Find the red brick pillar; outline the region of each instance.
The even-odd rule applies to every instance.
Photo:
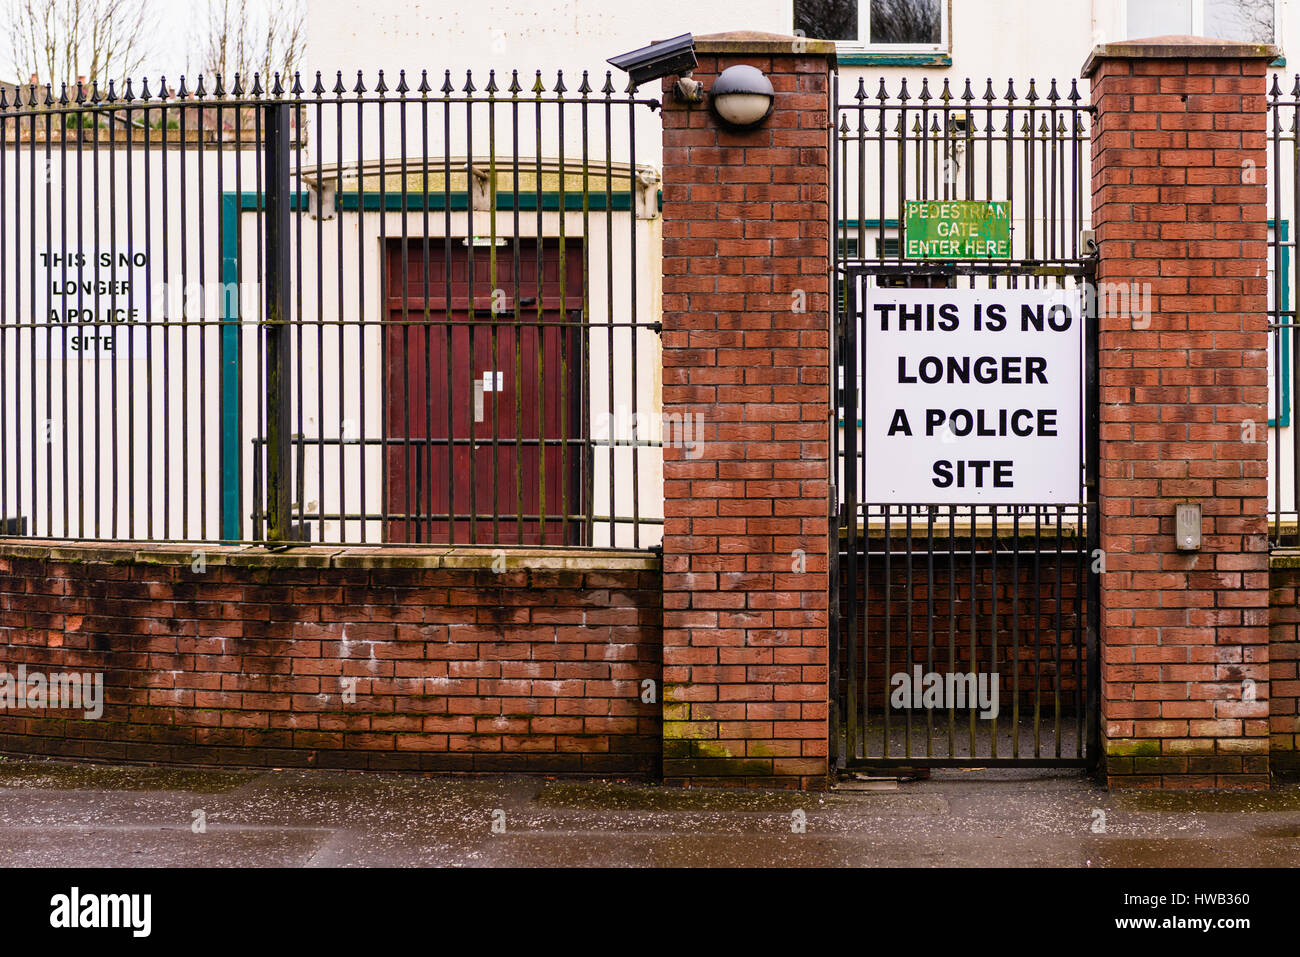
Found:
[[[1274,49],[1180,36],[1098,46],[1084,66],[1096,112],[1092,135],[1093,221],[1098,242],[1101,543],[1105,561],[1101,582],[1101,728],[1106,773],[1111,786],[1180,787],[1268,787],[1268,760],[1267,345],[1267,258],[1265,69]],[[1175,507],[1183,502],[1201,505],[1203,542],[1198,552],[1176,549]]]
[[[705,441],[696,449],[665,448],[663,772],[669,782],[825,787],[827,772],[828,657],[829,301],[828,295],[830,70],[834,45],[800,38],[748,33],[696,38],[697,71],[706,93],[705,104],[681,103],[664,82],[663,271],[663,402],[665,415],[699,415]],[[769,78],[776,94],[773,112],[760,126],[743,132],[723,129],[707,105],[708,90],[719,73],[732,64],[752,64]]]

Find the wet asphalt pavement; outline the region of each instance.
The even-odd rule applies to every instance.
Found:
[[[199,866],[229,867],[464,866],[1048,866],[1259,867],[1300,865],[1300,782],[1281,783],[1270,792],[1202,794],[1111,792],[1073,771],[938,771],[930,781],[854,783],[824,794],[767,791],[678,789],[642,783],[506,776],[466,778],[286,771],[224,771],[71,764],[0,758],[0,867]]]

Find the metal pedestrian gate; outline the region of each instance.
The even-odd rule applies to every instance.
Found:
[[[833,196],[834,366],[838,428],[833,430],[838,547],[831,548],[831,754],[838,769],[1043,765],[1086,766],[1097,756],[1097,573],[1105,566],[1097,541],[1096,478],[1096,363],[1096,313],[1128,290],[1097,292],[1087,223],[1089,111],[1074,84],[995,93],[991,80],[977,97],[969,80],[958,95],[949,87],[887,90],[883,79],[874,97],[860,80],[855,94],[836,98]]]

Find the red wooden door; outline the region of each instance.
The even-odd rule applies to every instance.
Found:
[[[486,544],[574,544],[582,541],[583,477],[587,466],[582,378],[582,248],[567,241],[563,269],[558,242],[521,240],[516,283],[513,244],[497,248],[495,280],[487,249],[473,249],[473,309],[470,302],[470,250],[458,241],[429,241],[427,262],[423,239],[389,246],[388,325],[385,338],[386,531],[387,541]]]

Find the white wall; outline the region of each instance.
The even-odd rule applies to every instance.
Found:
[[[463,82],[465,69],[507,75],[510,69],[578,74],[585,68],[603,76],[608,58],[658,40],[688,32],[698,35],[735,30],[790,33],[790,0],[661,0],[651,5],[594,0],[309,0],[309,36],[306,66],[311,69],[373,72],[382,68],[394,75],[398,69],[452,70],[453,76]]]
[[[309,0],[308,70],[342,71],[352,80],[356,70],[389,72],[451,69],[461,82],[465,70],[526,70],[605,71],[607,57],[680,33],[700,34],[744,30],[789,34],[793,27],[793,0],[662,0],[649,7],[598,0],[482,0],[473,4],[450,0]],[[1123,0],[952,0],[952,67],[915,70],[891,67],[842,68],[843,75],[946,76],[953,78],[1066,78],[1075,76],[1095,43],[1126,39]],[[1300,51],[1300,25],[1292,15],[1293,0],[1277,0],[1282,49]]]

